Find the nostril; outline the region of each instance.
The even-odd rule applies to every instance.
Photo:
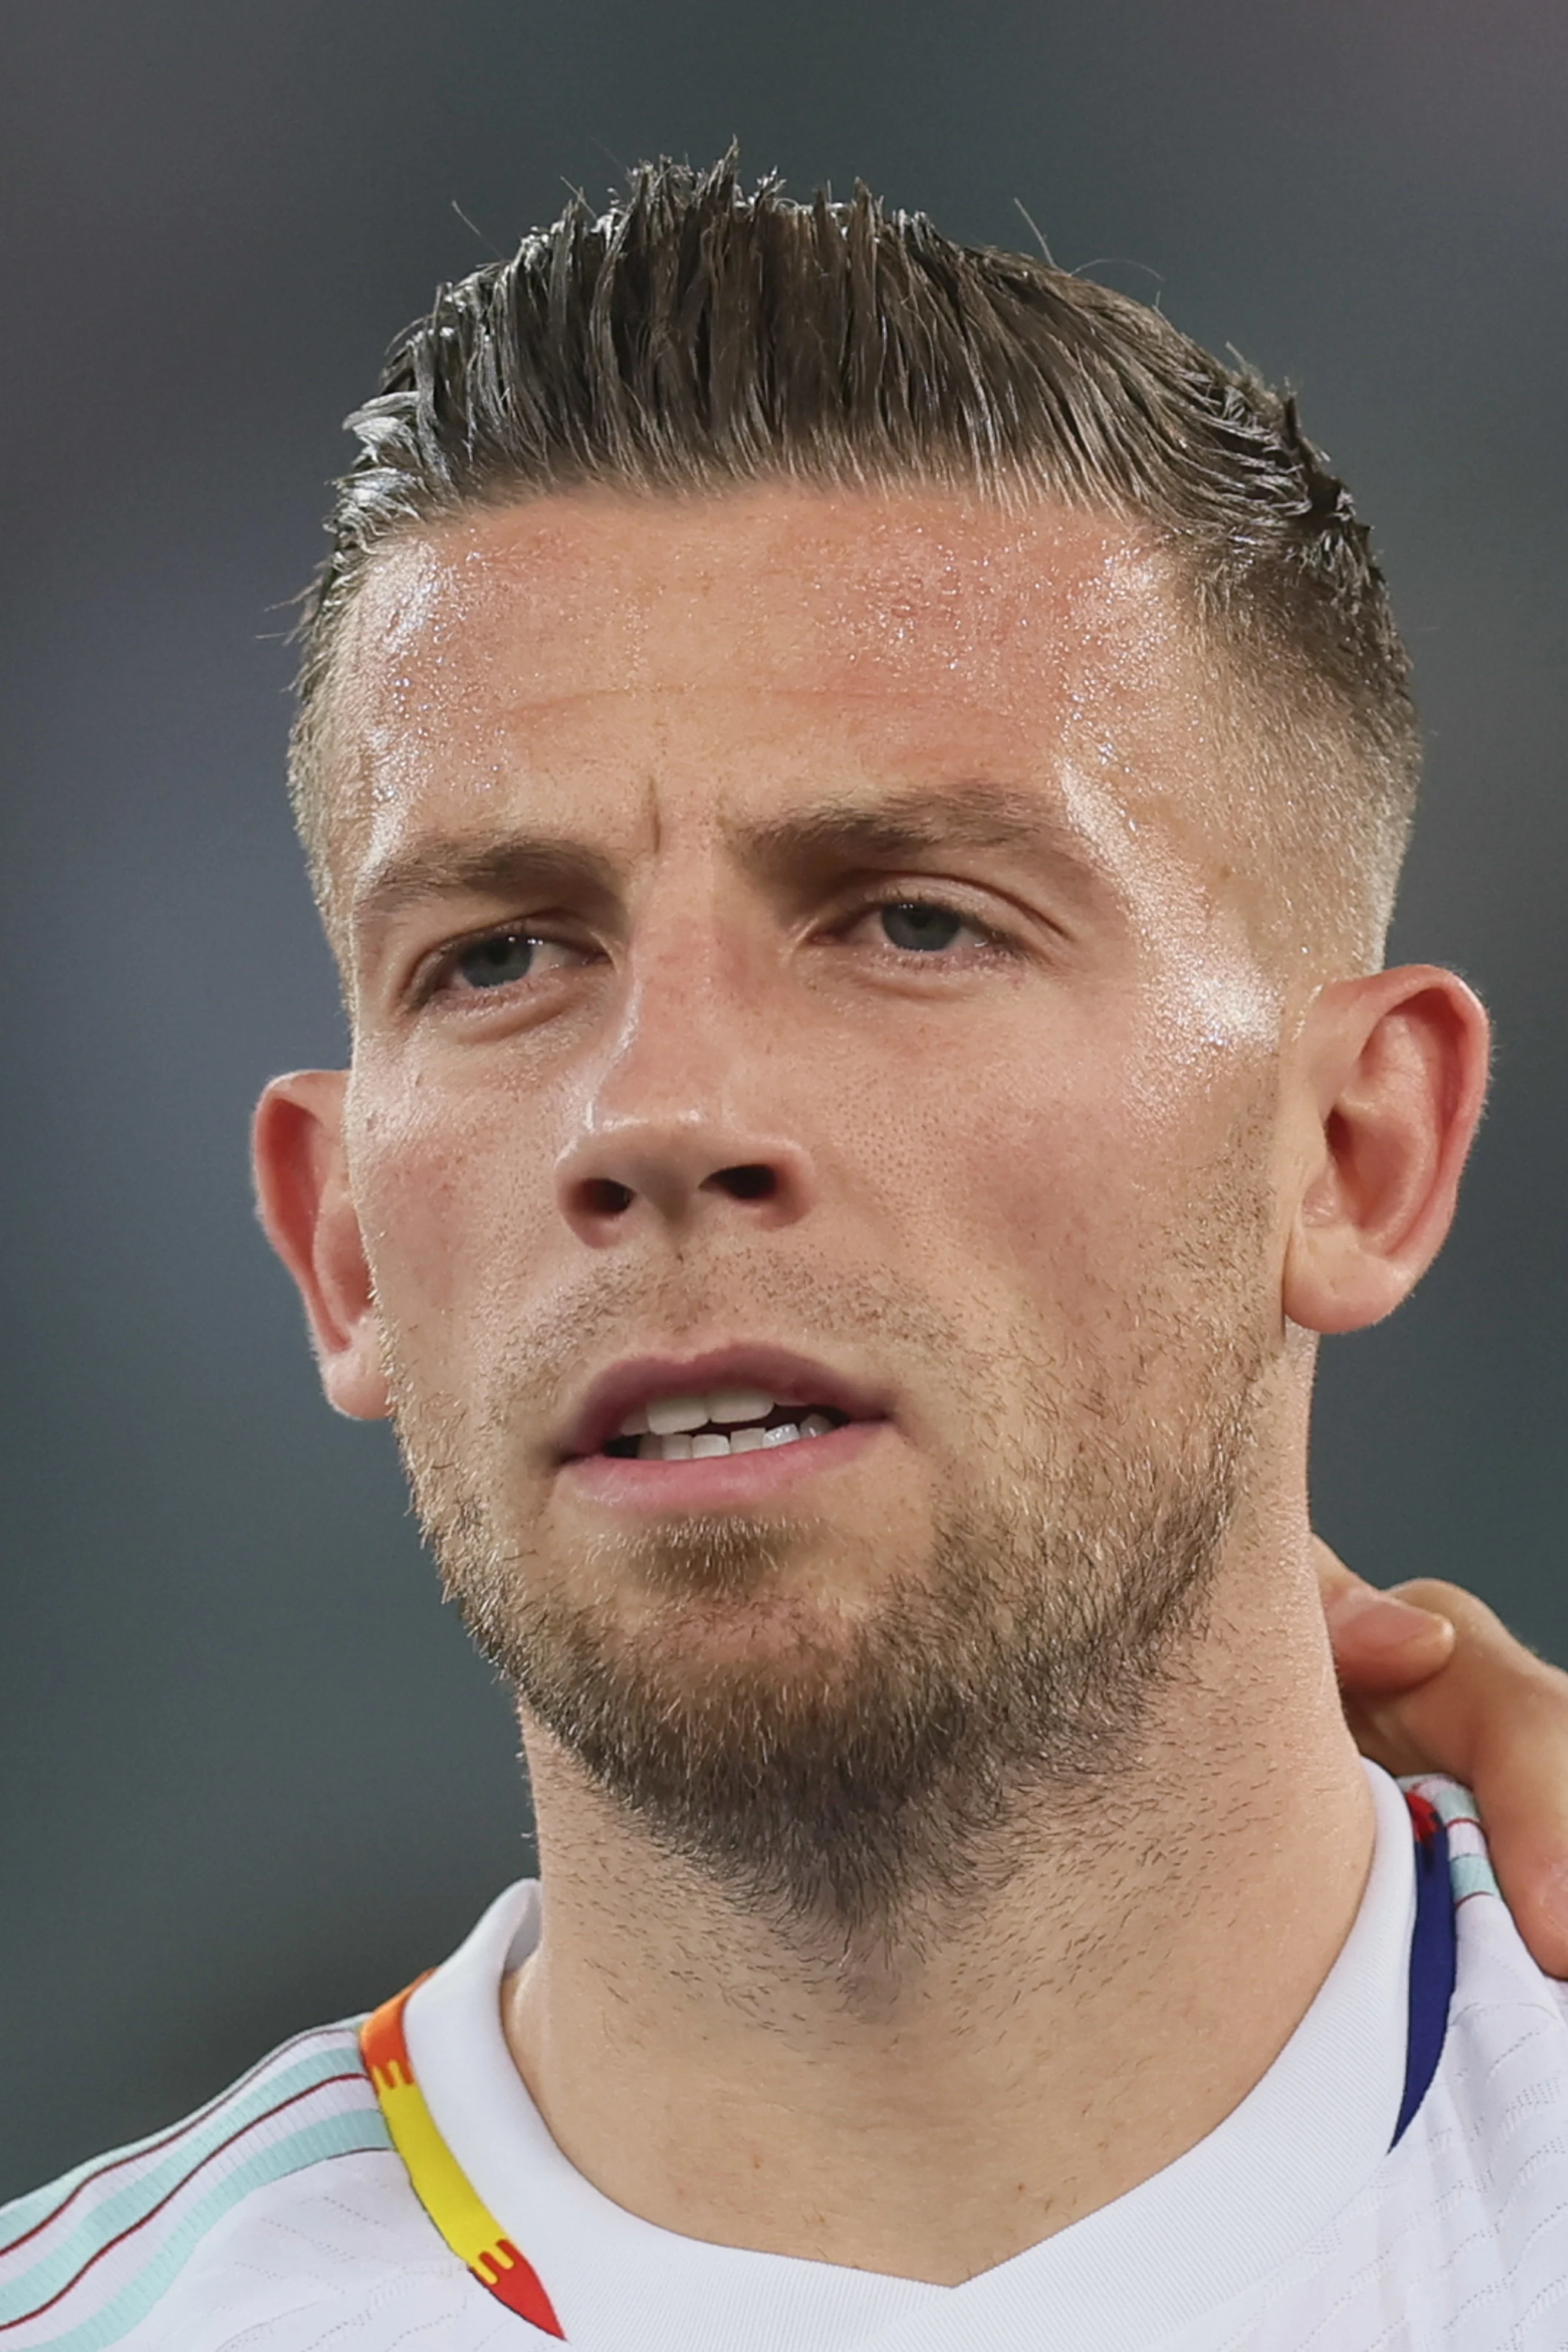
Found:
[[[585,1205],[593,1215],[606,1217],[619,1217],[629,1208],[634,1197],[631,1189],[612,1180],[603,1179],[590,1179],[582,1188]]]
[[[735,1199],[747,1201],[770,1199],[779,1190],[779,1181],[775,1171],[765,1164],[754,1163],[722,1169],[707,1181],[709,1185],[723,1190]]]

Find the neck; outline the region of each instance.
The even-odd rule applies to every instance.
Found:
[[[634,2214],[692,2237],[948,2284],[971,2277],[1124,2193],[1205,2137],[1260,2081],[1310,2005],[1353,1923],[1371,1863],[1373,1808],[1339,1706],[1304,1541],[1280,1574],[1222,1570],[1207,1618],[1133,1758],[1106,1788],[1011,1825],[1022,1858],[977,1879],[969,1914],[845,1968],[782,1937],[693,1870],[669,1862],[533,1727],[526,1727],[546,1893],[541,1945],[504,1992],[504,2022],[514,2058],[562,2152],[604,2193]]]

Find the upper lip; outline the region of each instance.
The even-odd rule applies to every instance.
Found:
[[[594,1380],[563,1426],[557,1445],[562,1461],[599,1453],[632,1412],[655,1396],[698,1394],[720,1386],[747,1385],[764,1391],[780,1403],[825,1406],[857,1421],[886,1416],[885,1398],[824,1364],[785,1349],[766,1345],[737,1345],[687,1357],[649,1354],[619,1361]]]

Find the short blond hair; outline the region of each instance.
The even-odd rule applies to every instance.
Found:
[[[329,516],[330,550],[305,599],[290,793],[319,898],[329,904],[329,825],[320,770],[320,717],[346,614],[375,554],[397,539],[473,509],[589,485],[683,494],[770,481],[857,488],[947,487],[1006,500],[1038,494],[1150,527],[1169,554],[1198,625],[1227,655],[1246,710],[1266,725],[1270,793],[1288,854],[1328,877],[1325,924],[1364,961],[1380,952],[1414,807],[1420,745],[1406,664],[1382,576],[1345,488],[1300,428],[1294,400],[1203,352],[1155,310],[1039,257],[955,243],[920,215],[890,214],[862,187],[849,203],[789,201],[774,179],[744,191],[732,155],[704,174],[666,161],[636,168],[622,196],[596,216],[579,200],[515,254],[450,286],[392,347],[377,395],[348,420],[361,445]]]

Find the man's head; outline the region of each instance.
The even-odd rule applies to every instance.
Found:
[[[1279,403],[1215,367],[1150,315],[1032,262],[960,252],[927,228],[664,173],[602,225],[573,217],[439,305],[369,411],[312,625],[296,781],[355,1022],[354,1069],[277,1082],[257,1122],[263,1209],[305,1293],[330,1395],[351,1413],[395,1412],[425,1525],[466,1617],[558,1753],[663,1842],[766,1905],[852,1934],[958,1892],[1042,1790],[1061,1798],[1116,1767],[1224,1559],[1302,1541],[1308,1332],[1375,1319],[1410,1286],[1440,1240],[1479,1089],[1481,1017],[1446,974],[1370,974],[1408,803],[1409,723],[1400,661],[1360,530]]]
[[[863,189],[847,205],[789,203],[770,183],[746,195],[728,161],[703,177],[667,163],[633,173],[626,198],[597,219],[577,204],[507,262],[482,268],[452,289],[394,345],[379,394],[350,420],[361,446],[329,520],[333,546],[307,605],[293,795],[330,929],[338,931],[335,844],[354,814],[330,781],[330,690],[343,624],[378,553],[421,525],[481,508],[592,485],[635,494],[712,495],[768,484],[956,490],[1013,511],[1040,500],[1129,524],[1158,555],[1207,666],[1207,712],[1225,751],[1213,763],[1237,793],[1233,827],[1269,885],[1263,911],[1282,939],[1364,968],[1379,959],[1414,799],[1419,750],[1404,655],[1377,568],[1345,489],[1299,430],[1294,405],[1246,371],[1224,367],[1151,310],[1037,258],[956,244],[921,215],[887,215]]]

